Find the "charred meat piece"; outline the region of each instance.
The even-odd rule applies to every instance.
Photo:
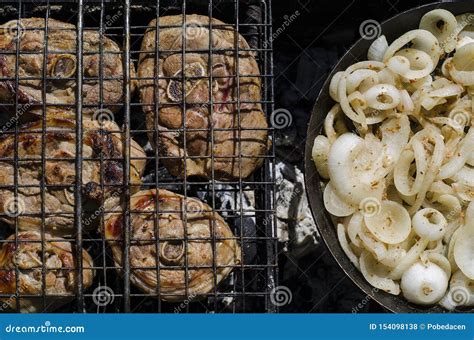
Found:
[[[46,123],[46,132],[42,134],[42,122],[31,122],[19,128],[17,153],[18,159],[18,167],[15,166],[15,138],[13,134],[5,134],[0,137],[0,173],[0,186],[8,186],[0,189],[0,218],[8,223],[13,225],[17,215],[22,229],[39,231],[43,222],[47,231],[54,235],[74,235],[74,187],[76,180],[75,164],[76,152],[75,119],[59,118],[57,113],[54,118],[48,117]],[[85,229],[95,227],[100,217],[95,213],[102,201],[112,196],[117,199],[121,194],[124,175],[123,162],[123,136],[118,125],[111,121],[100,122],[84,119],[83,130],[82,196],[84,203],[83,225]],[[131,190],[138,190],[146,160],[131,160],[130,173],[130,182],[133,186]],[[131,157],[146,157],[143,149],[132,139],[131,144]],[[15,171],[18,179],[18,197],[14,195],[14,181]],[[41,187],[44,175],[44,202],[42,202]],[[42,218],[42,204],[45,212],[44,222]],[[42,159],[42,146],[44,142],[44,159]]]
[[[74,246],[69,242],[47,234],[44,235],[44,244],[40,232],[18,232],[17,239],[18,246],[16,246],[15,235],[10,236],[0,249],[0,293],[13,295],[9,298],[1,298],[0,304],[15,310],[18,302],[21,313],[43,311],[43,285],[45,294],[45,308],[50,311],[70,301],[76,293],[78,280],[78,269]],[[91,286],[94,277],[93,262],[91,257],[85,249],[82,253],[83,279],[84,290]],[[32,295],[38,297],[22,297],[22,295]],[[17,287],[20,299],[16,300]]]
[[[0,78],[10,78],[0,81],[0,103],[14,103],[17,96],[22,109],[20,118],[24,121],[33,119],[32,115],[40,115],[44,88],[47,105],[75,105],[77,63],[76,46],[76,26],[53,19],[48,19],[47,32],[47,39],[45,39],[45,18],[28,18],[10,21],[0,26]],[[121,49],[116,43],[106,36],[101,36],[98,31],[83,30],[83,94],[84,114],[92,116],[101,103],[107,108],[114,112],[118,111],[121,102],[123,97],[123,63]],[[17,87],[15,81],[16,53],[19,49],[18,71],[19,83]],[[44,70],[44,51],[46,45],[46,70]],[[132,77],[136,74],[132,63],[130,67]],[[104,80],[101,85],[99,80],[101,76]],[[132,81],[132,92],[136,81]],[[100,98],[100,90],[102,86],[102,98]]]
[[[218,283],[227,277],[234,267],[241,263],[241,250],[227,223],[205,203],[193,198],[189,198],[164,190],[146,190],[132,195],[130,205],[131,213],[130,280],[139,288],[148,294],[156,294],[159,288],[161,299],[167,301],[181,301],[190,296],[201,297],[213,290],[215,281]],[[120,212],[105,215],[105,237],[111,247],[116,265],[123,268],[123,216]],[[215,278],[212,270],[214,262],[217,268]],[[215,239],[215,258],[213,258],[213,239]],[[158,277],[157,266],[161,269]],[[188,290],[186,290],[186,279],[188,284]],[[158,215],[155,209],[158,204]],[[159,241],[157,240],[157,229]]]
[[[174,176],[183,177],[192,175],[223,180],[230,180],[251,175],[262,163],[269,146],[267,131],[268,125],[260,103],[261,99],[261,84],[258,65],[245,39],[231,27],[216,19],[211,21],[218,28],[212,28],[212,53],[209,52],[209,17],[198,15],[186,15],[186,32],[180,27],[183,22],[183,15],[160,17],[159,46],[155,46],[156,20],[150,23],[143,40],[141,50],[146,52],[140,54],[138,72],[140,78],[148,78],[139,80],[140,98],[147,117],[147,128],[155,133],[149,133],[150,142],[157,147],[161,156],[165,157],[162,162]],[[183,48],[183,35],[186,39],[185,49],[188,53],[183,57],[181,52],[176,52]],[[153,52],[156,48],[160,51],[158,61]],[[236,43],[241,50],[236,54]]]

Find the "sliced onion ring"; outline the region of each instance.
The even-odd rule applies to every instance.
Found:
[[[455,242],[454,247],[454,259],[456,263],[459,268],[463,273],[465,275],[472,280],[474,280],[474,228],[470,228],[466,225],[460,230]]]
[[[368,282],[373,286],[384,291],[394,295],[400,295],[400,288],[398,283],[387,277],[388,273],[388,270],[384,270],[383,266],[377,263],[373,257],[368,251],[364,251],[360,258],[360,269],[363,275]]]
[[[323,197],[325,207],[332,215],[340,217],[348,216],[352,214],[356,210],[355,207],[343,201],[343,200],[337,193],[334,189],[332,184],[330,180],[326,186]]]
[[[427,76],[431,73],[434,68],[432,59],[428,54],[422,51],[409,48],[403,49],[396,54],[396,55],[389,59],[387,66],[393,72],[400,75],[406,79],[411,81],[421,79]]]
[[[368,50],[368,60],[370,60],[382,62],[383,60],[384,55],[389,46],[386,38],[383,34],[376,39],[374,40]]]
[[[367,227],[374,236],[381,241],[388,244],[395,244],[400,243],[407,239],[411,230],[411,222],[410,217],[406,209],[401,204],[391,201],[386,200],[381,202],[381,208],[379,213],[364,216],[364,221]]]
[[[450,12],[446,10],[442,9],[435,9],[425,14],[422,18],[420,22],[419,28],[426,30],[432,33],[438,40],[443,49],[448,53],[454,50],[456,43],[456,36],[455,32],[458,24],[455,16]]]
[[[359,260],[358,258],[351,249],[349,245],[346,237],[344,225],[342,224],[338,224],[337,229],[337,231],[338,239],[343,250],[353,264],[359,269]]]
[[[392,109],[397,107],[400,102],[400,93],[398,89],[394,86],[389,84],[377,84],[364,93],[365,98],[368,106],[378,110],[387,110]]]
[[[425,238],[431,241],[436,241],[442,239],[446,231],[447,227],[447,221],[445,217],[438,211],[434,209],[430,208],[425,208],[417,211],[413,217],[412,222],[413,227],[415,231],[421,238]]]
[[[400,279],[405,271],[418,260],[423,251],[425,250],[430,240],[423,239],[419,239],[410,249],[405,256],[394,269],[390,272],[389,277],[392,279],[396,280]]]
[[[394,41],[389,47],[386,52],[384,56],[384,62],[388,62],[389,59],[395,55],[398,51],[411,42],[412,44],[411,48],[420,50],[426,52],[431,58],[433,62],[434,67],[437,65],[442,52],[437,39],[433,34],[426,30],[416,29],[418,30],[413,30],[406,33]]]

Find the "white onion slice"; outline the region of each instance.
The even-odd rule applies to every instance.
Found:
[[[472,60],[474,60],[474,43],[470,43],[465,45],[458,49],[454,55],[450,64],[447,64],[447,67],[451,76],[456,82],[465,86],[470,86],[474,85],[474,66]]]
[[[430,208],[420,209],[413,217],[412,222],[413,227],[415,231],[421,238],[425,238],[431,241],[436,241],[442,239],[446,231],[447,227],[447,221],[445,217],[438,211],[434,209]]]
[[[434,193],[443,194],[454,194],[454,190],[447,184],[442,181],[435,181],[430,187],[429,191]]]
[[[450,12],[446,10],[442,9],[437,9],[429,12],[424,15],[421,20],[419,28],[426,30],[432,33],[438,40],[442,48],[448,53],[454,50],[456,43],[456,29],[458,24],[455,16]]]
[[[400,102],[397,108],[400,112],[404,113],[408,113],[414,111],[415,107],[412,99],[410,95],[407,90],[404,89],[400,91]]]
[[[401,204],[391,201],[381,201],[381,208],[379,213],[373,214],[365,214],[364,221],[367,228],[378,240],[388,244],[397,244],[406,240],[410,233],[411,229],[411,222],[410,217],[406,209]]]
[[[369,78],[372,85],[379,83],[378,74],[376,71],[367,69],[359,69],[357,70],[356,70],[347,77],[347,93],[351,94],[353,92],[357,90],[361,84],[363,82]]]
[[[382,136],[382,143],[384,148],[384,152],[387,156],[388,164],[386,164],[387,172],[391,171],[399,159],[402,151],[404,149],[408,142],[410,134],[410,123],[408,117],[402,114],[396,116],[387,120],[381,125],[380,129]]]
[[[397,107],[400,102],[400,95],[399,91],[395,86],[388,84],[377,84],[365,92],[364,95],[365,98],[369,107],[379,110],[387,110],[392,109]]]
[[[394,268],[406,254],[406,250],[401,247],[399,246],[401,245],[389,245],[384,257],[379,261],[387,267]]]
[[[355,212],[352,216],[349,222],[347,227],[347,231],[349,238],[353,244],[360,248],[361,244],[359,236],[362,230],[363,219],[363,215],[359,212]]]
[[[390,70],[395,73],[398,74],[406,79],[411,81],[421,79],[427,76],[431,73],[434,68],[432,59],[428,54],[422,51],[409,48],[399,50],[396,55],[389,59],[387,65]]]
[[[332,77],[329,88],[329,93],[331,97],[334,101],[339,102],[338,89],[339,83],[344,73],[345,72],[342,71],[338,72]]]
[[[467,156],[466,163],[467,164],[471,166],[474,166],[474,152],[472,152]]]
[[[387,251],[387,245],[384,243],[376,239],[373,235],[367,228],[364,223],[359,234],[360,240],[361,238],[363,248],[364,248],[372,253],[378,261],[382,261],[386,257]]]
[[[379,110],[368,108],[364,110],[364,114],[366,118],[366,121],[367,125],[372,125],[377,124],[383,121],[389,116],[396,114],[394,110]]]
[[[328,138],[319,134],[315,139],[312,150],[312,157],[319,174],[324,178],[328,179],[329,178],[327,162],[330,148],[330,144]]]
[[[454,183],[453,182],[452,187],[454,190],[457,197],[462,201],[468,203],[474,201],[474,192],[473,188],[459,183]]]
[[[463,185],[469,186],[474,188],[474,169],[471,167],[466,165],[458,171],[455,175],[451,177],[452,180]]]
[[[421,105],[424,109],[428,111],[433,110],[436,106],[445,104],[448,101],[444,98],[434,98],[427,96],[426,96],[422,98]]]
[[[439,266],[446,274],[448,278],[451,277],[451,266],[448,260],[444,255],[437,253],[435,253],[431,252],[427,254],[427,259],[431,262]]]
[[[457,34],[457,38],[456,49],[460,49],[463,46],[469,43],[474,42],[474,33],[472,29],[472,25],[474,21],[474,13],[465,13],[457,16],[456,15],[457,25],[455,32]]]
[[[347,85],[348,77],[355,71],[359,69],[379,70],[385,68],[384,64],[379,62],[373,61],[366,61],[357,63],[351,66],[345,71],[340,80],[338,86],[338,97],[340,101],[341,107],[344,113],[353,121],[363,125],[364,129],[366,127],[366,123],[365,118],[358,115],[352,108],[349,103],[348,98]]]
[[[457,219],[452,220],[448,222],[447,230],[443,238],[444,243],[448,245],[447,249],[447,253],[449,253],[449,246],[452,238],[454,234],[459,228],[461,226],[462,220],[459,216]],[[453,257],[452,255],[452,259],[454,259]]]
[[[338,224],[337,227],[337,233],[339,242],[344,252],[349,259],[358,269],[360,268],[359,264],[359,260],[352,250],[349,245],[346,237],[344,225],[342,224]]]
[[[386,38],[383,34],[376,39],[374,40],[368,50],[368,55],[367,53],[368,60],[370,60],[382,62],[384,57],[385,53],[389,46]]]
[[[438,179],[442,179],[449,178],[455,175],[459,171],[461,170],[472,152],[474,152],[474,128],[470,128],[468,132],[465,137],[459,145],[454,157],[451,158],[447,163],[443,164],[441,168],[437,177]]]
[[[419,29],[407,32],[393,42],[392,43],[387,50],[384,56],[384,62],[388,62],[389,59],[395,55],[398,51],[411,42],[412,44],[411,48],[420,50],[425,52],[431,57],[434,67],[437,65],[442,52],[438,41],[434,35],[428,31]]]
[[[426,205],[443,213],[448,221],[453,220],[459,218],[463,208],[458,198],[452,194],[442,194],[434,199],[432,203]],[[451,187],[448,188],[452,189]]]
[[[462,86],[455,84],[449,84],[439,89],[428,92],[428,96],[436,98],[437,97],[446,97],[459,96],[464,92],[464,88]]]
[[[364,117],[365,117],[365,113],[364,111],[367,107],[367,103],[365,98],[359,91],[355,91],[350,94],[347,98],[351,106],[352,106],[359,116]]]
[[[447,257],[451,265],[452,271],[456,271],[458,268],[458,266],[455,260],[454,253],[454,248],[456,244],[456,242],[459,236],[462,232],[463,230],[463,226],[459,226],[454,232],[451,237],[449,241],[448,248]]]
[[[401,81],[399,76],[395,74],[388,68],[384,68],[378,72],[379,83],[391,84],[399,88],[401,87]]]
[[[443,62],[441,66],[441,71],[442,75],[448,79],[452,78],[451,77],[449,73],[450,64],[452,63],[452,58],[446,58]]]
[[[405,271],[413,264],[417,261],[422,253],[426,248],[429,242],[429,240],[424,239],[420,239],[413,245],[402,260],[398,264],[390,273],[389,276],[390,278],[396,280],[400,279]]]
[[[435,179],[443,160],[445,148],[443,138],[437,130],[433,127],[427,127],[416,134],[413,138],[416,139],[420,139],[425,147],[433,148],[427,172],[420,190],[417,194],[416,199],[412,206],[409,209],[410,215],[413,215],[421,206],[426,196],[427,191]]]
[[[372,286],[394,295],[398,295],[400,292],[400,288],[398,283],[387,277],[388,273],[388,269],[381,265],[377,263],[373,257],[368,251],[364,251],[360,258],[360,268],[361,272],[365,278]]]
[[[348,131],[343,120],[343,113],[339,104],[335,104],[328,113],[324,121],[324,131],[331,145],[335,141],[339,135]]]
[[[456,263],[459,268],[463,273],[465,275],[472,280],[474,280],[474,228],[471,228],[466,225],[460,229],[456,240],[454,246],[454,259]]]
[[[347,133],[340,136],[333,144],[329,153],[328,162],[328,167],[329,175],[335,189],[339,196],[344,199],[347,203],[354,205],[358,205],[361,200],[366,197],[381,197],[383,189],[383,181],[374,181],[373,176],[370,182],[366,182],[362,181],[362,176],[366,173],[368,178],[376,169],[372,169],[371,164],[366,164],[367,169],[355,169],[354,166],[355,159],[366,152],[363,138],[351,133]]]
[[[346,203],[337,193],[334,189],[331,181],[329,181],[326,186],[323,196],[324,203],[325,207],[332,215],[340,217],[348,216],[352,214],[356,210],[354,206]]]
[[[459,49],[464,46],[471,43],[474,43],[474,38],[468,35],[463,32],[461,32],[458,37],[456,44],[456,49]]]
[[[402,152],[400,157],[394,168],[394,182],[397,189],[400,193],[406,196],[411,196],[417,194],[421,189],[426,173],[428,165],[426,158],[427,158],[425,150],[420,141],[412,138],[411,143],[412,150],[406,149]],[[410,166],[413,161],[415,161],[416,167],[416,177],[414,180],[410,175]]]
[[[474,204],[472,201],[467,208],[465,218],[465,225],[456,231],[456,238],[450,242],[454,242],[453,250],[453,254],[454,258],[456,264],[459,268],[469,279],[474,280]]]

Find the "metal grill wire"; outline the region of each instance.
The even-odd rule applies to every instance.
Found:
[[[129,198],[134,184],[130,183],[130,150],[130,138],[137,139],[142,146],[147,142],[147,130],[143,123],[142,105],[137,94],[131,95],[131,82],[146,79],[131,75],[129,65],[133,63],[137,65],[143,35],[151,19],[156,19],[155,32],[161,32],[160,16],[183,14],[182,38],[185,42],[186,14],[202,14],[219,19],[226,23],[223,27],[234,29],[234,48],[217,52],[232,53],[238,71],[239,56],[243,49],[239,48],[238,35],[243,35],[250,44],[259,66],[260,75],[250,75],[261,79],[262,87],[262,107],[268,118],[274,107],[271,13],[271,0],[258,0],[241,2],[237,0],[193,1],[79,1],[69,3],[48,1],[20,1],[9,4],[14,7],[15,16],[7,15],[1,21],[44,15],[44,28],[43,70],[42,79],[43,91],[41,104],[43,117],[41,132],[42,149],[41,158],[42,169],[46,169],[46,162],[53,160],[45,156],[46,111],[50,105],[46,100],[46,89],[49,78],[46,66],[48,54],[48,19],[52,18],[76,24],[76,95],[75,110],[77,122],[75,129],[76,143],[76,155],[83,155],[83,108],[87,107],[82,98],[83,79],[83,34],[85,30],[99,30],[99,84],[118,77],[104,77],[104,61],[103,40],[105,36],[122,45],[123,75],[123,101],[119,105],[124,118],[117,117],[123,139],[123,160],[124,177],[121,185],[121,195],[125,202],[123,214],[124,232],[121,243],[123,268],[119,268],[114,262],[109,246],[100,231],[90,232],[83,230],[84,211],[82,204],[82,181],[83,157],[75,157],[75,174],[74,195],[75,199],[74,224],[77,233],[74,238],[65,238],[74,245],[77,277],[75,299],[56,311],[99,312],[274,312],[278,309],[272,302],[271,293],[277,284],[278,272],[275,203],[274,143],[264,158],[264,165],[249,178],[223,182],[214,179],[214,154],[199,159],[211,158],[212,178],[208,180],[189,178],[180,179],[164,174],[157,148],[146,156],[148,179],[141,187],[147,189],[165,189],[195,198],[197,192],[205,193],[212,210],[224,216],[242,248],[242,261],[233,270],[226,280],[217,285],[215,220],[212,220],[211,240],[213,256],[214,290],[200,300],[189,295],[187,244],[188,236],[184,232],[185,266],[180,268],[185,271],[186,299],[181,303],[162,302],[159,282],[161,266],[156,260],[156,266],[139,269],[156,271],[158,282],[155,294],[144,293],[130,284],[130,271],[139,268],[130,264],[130,246],[140,241],[131,238],[130,219],[138,212],[131,210]],[[65,299],[68,295],[46,296],[45,281],[48,270],[45,266],[45,243],[45,225],[41,225],[42,289],[39,295],[20,292],[19,278],[20,268],[15,264],[16,291],[14,295],[0,294],[2,301],[15,299],[16,312],[20,312],[20,299],[41,301],[40,311],[51,312],[50,299]],[[86,249],[93,257],[96,275],[92,286],[86,290],[83,286],[82,249]],[[230,209],[219,205],[218,195],[224,192],[231,193],[235,202],[243,202],[245,193],[252,193],[255,198],[254,209],[245,209],[242,203]],[[14,134],[14,156],[6,161],[13,163],[16,170],[25,160],[18,155],[18,139],[21,124],[16,119],[14,129],[4,134]],[[225,77],[233,78],[236,89],[236,102],[237,114],[239,142],[244,128],[240,127],[240,73]],[[46,190],[45,171],[42,172],[40,184],[42,221],[59,213],[46,212],[44,203]],[[156,212],[161,213],[159,200],[155,200],[154,223],[156,254],[160,246],[159,223]],[[155,66],[154,83],[154,119],[156,123],[159,113],[159,97],[157,89],[160,77]],[[18,89],[21,78],[19,74],[20,39],[16,39],[14,88]],[[182,128],[175,130],[185,136],[187,132],[204,130],[186,128],[186,96],[182,96]],[[181,93],[185,93],[185,63],[187,51],[183,42],[183,49],[175,53],[181,53]],[[104,183],[104,161],[111,160],[100,153],[94,161],[100,162],[100,186],[103,191],[109,184]],[[16,250],[22,241],[16,236],[20,230],[18,215],[14,217],[15,241],[1,240],[1,247],[13,242]],[[207,53],[211,70],[213,53],[211,34],[213,28],[218,28],[209,20],[209,51],[191,51],[195,53]],[[96,303],[102,287],[110,287],[113,292],[106,304]],[[18,200],[19,178],[15,170],[12,186],[8,186]],[[14,104],[1,104],[3,110],[10,105],[18,113],[23,107],[16,95]],[[160,59],[159,40],[161,35],[155,34],[155,61]],[[99,86],[99,111],[104,110],[104,92]],[[211,86],[209,86],[209,102],[205,103],[212,112],[214,105]],[[214,129],[211,124],[211,150],[214,149]],[[249,219],[255,221],[252,231],[245,227]],[[208,76],[196,78],[209,78],[209,84],[213,83],[213,75],[211,71]],[[275,132],[270,126],[267,133],[272,140]],[[241,171],[242,154],[239,146],[238,157]],[[160,131],[155,131],[155,145],[157,145]],[[109,212],[102,208],[104,202],[102,197],[101,215]],[[186,223],[185,207],[180,212]],[[2,225],[8,236],[13,231]],[[182,139],[186,150],[186,138]],[[1,307],[2,312],[10,310]]]

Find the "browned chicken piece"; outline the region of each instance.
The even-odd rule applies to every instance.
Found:
[[[76,26],[53,19],[48,19],[47,32],[47,39],[45,39],[45,18],[28,18],[10,21],[0,26],[0,77],[12,79],[0,81],[0,103],[14,103],[17,96],[19,104],[23,104],[20,119],[25,120],[31,119],[32,114],[38,115],[42,113],[40,108],[43,101],[43,93],[45,88],[46,105],[74,105],[76,89],[76,68],[77,64],[76,45]],[[123,97],[123,69],[122,50],[115,42],[105,36],[101,37],[99,31],[83,30],[83,93],[84,115],[93,115],[101,103],[113,112],[119,111],[120,106],[110,104],[120,104]],[[43,53],[47,44],[47,51],[46,70],[44,70]],[[15,52],[19,49],[18,71],[16,72],[16,57]],[[132,77],[136,74],[132,63],[130,67]],[[20,78],[18,88],[15,82],[16,73]],[[99,80],[102,65],[102,76],[105,80],[100,84]],[[100,87],[102,88],[102,101],[100,97]],[[44,74],[49,79],[44,83]],[[132,82],[132,91],[136,83]],[[101,49],[103,57],[99,58]]]
[[[197,298],[212,291],[216,284],[226,278],[233,268],[241,263],[241,250],[232,232],[224,219],[206,204],[194,198],[189,198],[164,190],[149,190],[138,192],[132,196],[130,201],[131,217],[130,276],[131,282],[146,293],[155,295],[159,291],[161,300],[172,301],[182,301],[189,297]],[[105,236],[112,250],[117,267],[123,268],[123,216],[120,212],[105,215]],[[213,257],[213,238],[215,242],[215,257]],[[215,278],[213,272],[214,263],[217,269]],[[158,215],[153,211],[158,203]],[[159,242],[156,241],[156,230],[158,230]],[[161,270],[158,278],[157,265]],[[186,290],[186,279],[188,284],[188,290]]]
[[[56,113],[46,120],[46,134],[42,134],[42,122],[31,122],[19,128],[18,141],[18,169],[14,163],[15,138],[13,134],[0,135],[0,157],[9,159],[0,161],[0,186],[10,185],[11,188],[0,188],[0,218],[13,226],[17,215],[21,230],[40,230],[43,223],[48,232],[56,236],[75,235],[74,224],[74,196],[76,147],[75,120],[63,113]],[[84,205],[83,225],[85,229],[95,227],[99,219],[93,214],[104,200],[112,196],[118,199],[121,194],[124,174],[123,159],[124,136],[117,124],[111,121],[101,122],[84,119],[83,126],[82,194]],[[131,158],[136,157],[142,160],[132,160],[130,169],[131,192],[138,191],[145,165],[145,152],[135,141],[131,140]],[[45,184],[44,205],[45,219],[42,221],[42,197],[40,187],[44,175]],[[18,197],[14,196],[14,181],[15,171],[18,179]],[[45,159],[44,170],[42,164],[42,149],[43,137],[45,146]],[[57,118],[61,114],[65,118]]]
[[[16,247],[15,235],[10,236],[0,249],[0,293],[13,295],[9,298],[1,298],[0,303],[3,308],[17,309],[18,302],[22,313],[45,311],[51,311],[70,301],[77,291],[78,275],[77,261],[73,245],[69,242],[47,234],[44,235],[44,244],[39,232],[28,231],[18,233],[18,247]],[[94,277],[93,260],[86,250],[82,250],[83,272],[83,288],[86,289],[91,286]],[[45,307],[42,301],[43,287],[45,294]],[[19,300],[14,296],[18,292]],[[30,297],[21,297],[25,295],[30,295]]]
[[[143,39],[141,50],[146,52],[140,54],[138,70],[139,77],[160,77],[158,82],[148,79],[139,80],[140,98],[147,116],[147,128],[155,132],[148,135],[153,146],[158,141],[158,149],[161,156],[172,158],[162,160],[164,164],[173,175],[181,177],[193,175],[223,180],[230,180],[251,175],[262,163],[269,146],[267,130],[268,125],[260,103],[248,103],[261,101],[261,84],[258,65],[252,53],[247,51],[239,51],[238,58],[235,52],[236,42],[240,49],[249,49],[249,43],[230,26],[212,28],[212,58],[209,51],[209,17],[198,15],[186,15],[187,28],[185,32],[186,40],[185,49],[192,52],[185,53],[184,60],[180,51],[183,47],[182,27],[168,27],[182,25],[183,15],[161,17],[159,20],[159,60],[155,61],[155,36],[156,20],[150,23]],[[212,25],[226,25],[217,19],[212,19]],[[208,78],[211,74],[213,78],[211,85]],[[187,109],[183,112],[183,101]],[[189,131],[175,131],[184,128]]]

